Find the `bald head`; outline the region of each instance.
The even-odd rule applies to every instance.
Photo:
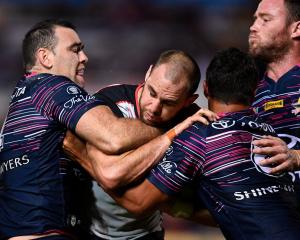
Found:
[[[156,68],[164,64],[166,66],[165,77],[169,80],[176,84],[182,81],[187,81],[188,85],[187,90],[188,95],[191,95],[196,92],[200,81],[201,76],[199,67],[195,60],[191,56],[186,53],[182,51],[176,50],[170,50],[162,53],[156,62],[153,66],[152,71]]]

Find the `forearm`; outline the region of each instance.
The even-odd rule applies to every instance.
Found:
[[[146,178],[143,182],[135,186],[129,188],[123,191],[108,191],[108,193],[117,203],[125,208],[130,212],[136,215],[143,215],[154,211],[158,209],[167,202],[170,198],[168,195],[162,192],[148,181]]]
[[[86,147],[86,143],[73,134],[69,131],[68,131],[64,139],[63,144],[63,149],[71,159],[77,162],[94,178],[95,178],[95,173],[94,175],[93,167],[89,159],[88,159]]]
[[[161,135],[161,130],[149,126],[145,124],[138,120],[132,119],[121,118],[117,118],[111,111],[108,107],[104,106],[100,106],[94,108],[90,110],[82,116],[77,124],[76,129],[76,133],[82,138],[96,147],[100,150],[108,154],[118,154],[135,148],[147,142],[157,136]]]
[[[96,177],[97,182],[102,185],[106,189],[115,189],[123,186],[133,182],[140,178],[150,169],[163,157],[171,142],[169,137],[165,134],[158,137],[137,149],[123,154],[118,156],[114,155],[107,155],[101,152],[94,147],[88,144],[88,154],[94,170]]]

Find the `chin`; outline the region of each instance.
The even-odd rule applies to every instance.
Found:
[[[85,80],[82,78],[78,79],[80,78],[75,78],[75,81],[74,82],[81,87],[84,88],[85,84]]]

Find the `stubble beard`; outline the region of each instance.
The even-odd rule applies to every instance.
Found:
[[[274,39],[270,40],[268,44],[262,44],[261,42],[249,43],[249,53],[254,57],[266,63],[270,63],[280,61],[289,51],[291,47],[291,43],[287,37],[285,37],[281,39]]]

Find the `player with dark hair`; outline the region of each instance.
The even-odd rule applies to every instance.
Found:
[[[139,214],[144,214],[152,211],[182,191],[192,183],[197,192],[197,199],[203,201],[205,205],[218,223],[226,239],[254,239],[258,240],[275,239],[299,239],[300,230],[300,217],[295,210],[295,202],[294,187],[286,174],[276,175],[270,173],[270,167],[260,167],[258,163],[263,156],[252,153],[254,139],[259,139],[264,135],[275,135],[274,129],[269,125],[260,121],[257,115],[249,108],[249,104],[253,99],[258,78],[258,74],[253,59],[246,54],[234,48],[230,48],[217,54],[208,66],[205,93],[208,99],[210,109],[225,116],[221,119],[206,126],[199,123],[195,123],[175,138],[165,155],[143,182],[124,191],[110,193],[119,203],[134,213]],[[93,155],[93,147],[87,150]],[[105,156],[98,153],[98,159]]]
[[[8,113],[0,135],[0,239],[12,239],[17,240],[42,238],[63,239],[68,239],[78,235],[75,231],[81,222],[78,212],[82,203],[73,190],[80,187],[74,180],[80,173],[73,166],[73,162],[66,159],[61,148],[64,135],[68,129],[101,150],[110,153],[122,152],[138,146],[159,135],[161,131],[136,120],[132,120],[116,117],[109,108],[103,102],[88,94],[83,88],[85,81],[84,77],[85,67],[88,59],[83,50],[84,46],[72,24],[61,20],[47,20],[36,24],[26,35],[23,44],[24,63],[26,74],[17,84],[12,95]],[[131,175],[144,170],[155,163],[154,157],[150,155],[144,155],[142,161],[132,158],[125,162],[108,162]],[[179,132],[198,117],[198,113],[174,129]],[[154,141],[146,147],[150,151],[159,148],[168,147]],[[168,138],[166,133],[159,138]]]

